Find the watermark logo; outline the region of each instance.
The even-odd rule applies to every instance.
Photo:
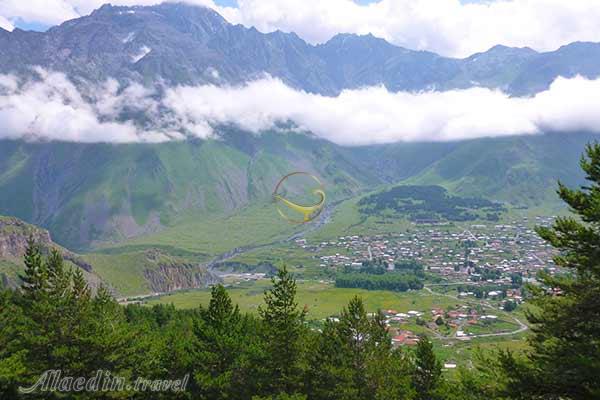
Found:
[[[182,379],[172,380],[162,380],[158,379],[154,380],[139,377],[133,382],[128,381],[125,377],[114,375],[108,371],[104,370],[99,370],[91,377],[87,377],[65,376],[61,370],[46,370],[34,384],[28,387],[19,387],[19,392],[23,394],[28,394],[44,392],[57,392],[62,393],[87,392],[185,392],[189,379],[189,374],[185,375]]]
[[[317,177],[309,173],[300,171],[293,172],[283,177],[277,184],[273,192],[273,198],[277,205],[277,210],[280,216],[289,222],[298,224],[310,222],[319,216],[324,208],[326,197],[323,185]],[[307,193],[311,195],[313,202],[315,195],[318,199],[314,204],[306,204],[309,200],[305,198]],[[292,196],[296,197],[300,200],[293,199]]]

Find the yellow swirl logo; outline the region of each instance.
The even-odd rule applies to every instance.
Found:
[[[311,221],[318,217],[324,208],[326,196],[323,186],[319,179],[310,173],[298,171],[289,174],[283,177],[277,184],[273,193],[273,198],[277,205],[277,210],[281,217],[292,223],[306,223]],[[319,200],[314,204],[301,204],[300,202],[308,201],[303,199],[299,200],[291,200],[289,196],[301,197],[302,192],[307,192],[307,187],[313,186],[308,191],[312,197],[317,196]]]

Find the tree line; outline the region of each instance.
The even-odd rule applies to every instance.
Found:
[[[502,205],[482,198],[468,198],[449,195],[444,187],[432,185],[427,186],[407,185],[399,185],[388,190],[365,197],[358,202],[361,213],[368,215],[377,215],[389,211],[399,214],[407,215],[412,220],[434,220],[467,221],[478,219],[478,211],[486,213],[486,218],[493,221],[499,219],[498,214],[506,211]]]
[[[335,286],[341,288],[359,288],[369,290],[389,290],[393,291],[404,292],[410,289],[415,290],[423,289],[423,280],[416,275],[411,273],[397,273],[393,272],[384,274],[369,274],[356,272],[354,273],[340,273],[336,275]]]

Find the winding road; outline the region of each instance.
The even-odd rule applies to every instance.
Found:
[[[518,334],[523,332],[529,329],[529,327],[517,318],[511,315],[512,320],[519,325],[519,329],[513,331],[474,335],[466,336],[469,338],[481,338],[488,337],[509,336]],[[441,286],[444,284],[432,284],[424,286],[424,290],[428,291],[432,295],[444,296],[450,298],[454,300],[461,301],[457,296],[449,295],[451,294],[433,292],[430,287],[433,286]],[[444,336],[438,333],[439,332],[434,332],[437,338],[441,340],[453,340],[457,339],[456,334],[450,337]],[[481,305],[492,310],[497,311],[494,307],[485,301],[481,301],[480,304]]]

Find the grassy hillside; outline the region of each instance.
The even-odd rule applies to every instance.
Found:
[[[455,194],[466,196],[480,196],[501,202],[506,202],[512,205],[534,207],[545,206],[552,207],[558,204],[559,200],[555,192],[558,180],[573,186],[583,182],[583,176],[579,168],[578,162],[586,143],[598,138],[594,136],[579,134],[516,137],[499,139],[482,139],[465,143],[405,182],[416,184],[437,184],[445,187]]]
[[[352,154],[368,168],[378,173],[380,177],[390,183],[397,183],[421,185],[441,185],[454,194],[469,197],[478,196],[519,206],[534,207],[552,207],[560,202],[555,194],[556,182],[560,180],[569,185],[578,185],[584,180],[578,163],[587,143],[598,140],[598,135],[579,133],[551,134],[478,139],[445,143],[401,143],[383,146],[374,146],[362,149],[354,149]]]
[[[163,292],[200,287],[205,287],[218,281],[217,277],[210,273],[201,265],[185,257],[173,256],[159,249],[152,248],[144,250],[135,250],[129,249],[128,251],[107,253],[91,253],[84,256],[85,260],[93,266],[96,273],[121,296],[141,295],[156,292]]]
[[[97,144],[0,142],[0,190],[12,195],[0,197],[0,212],[18,217],[49,229],[57,242],[73,249],[84,249],[104,243],[116,243],[176,226],[190,218],[204,223],[269,199],[276,182],[289,172],[299,170],[312,172],[322,178],[331,199],[351,196],[365,186],[377,182],[368,171],[359,169],[333,144],[301,134],[285,133],[265,133],[259,136],[231,130],[223,132],[221,139],[153,144],[119,145]]]
[[[277,181],[291,171],[302,170],[317,174],[324,183],[330,204],[345,200],[336,206],[331,222],[310,234],[324,237],[350,231],[366,233],[401,229],[407,218],[398,212],[387,215],[366,215],[360,212],[358,202],[365,192],[402,185],[441,185],[453,196],[482,198],[506,205],[511,210],[523,208],[535,209],[537,213],[555,213],[560,205],[554,192],[557,179],[573,187],[584,181],[577,164],[585,145],[598,137],[586,134],[555,134],[483,139],[445,143],[400,143],[391,145],[346,148],[299,133],[267,132],[258,136],[232,129],[223,129],[219,139],[152,144],[113,145],[97,144],[0,142],[0,189],[11,196],[0,196],[0,212],[15,216],[49,229],[56,241],[68,248],[83,251],[111,248],[138,250],[160,248],[173,256],[184,256],[191,261],[202,261],[237,247],[258,246],[277,242],[303,229],[281,220],[274,210],[270,194]]]

